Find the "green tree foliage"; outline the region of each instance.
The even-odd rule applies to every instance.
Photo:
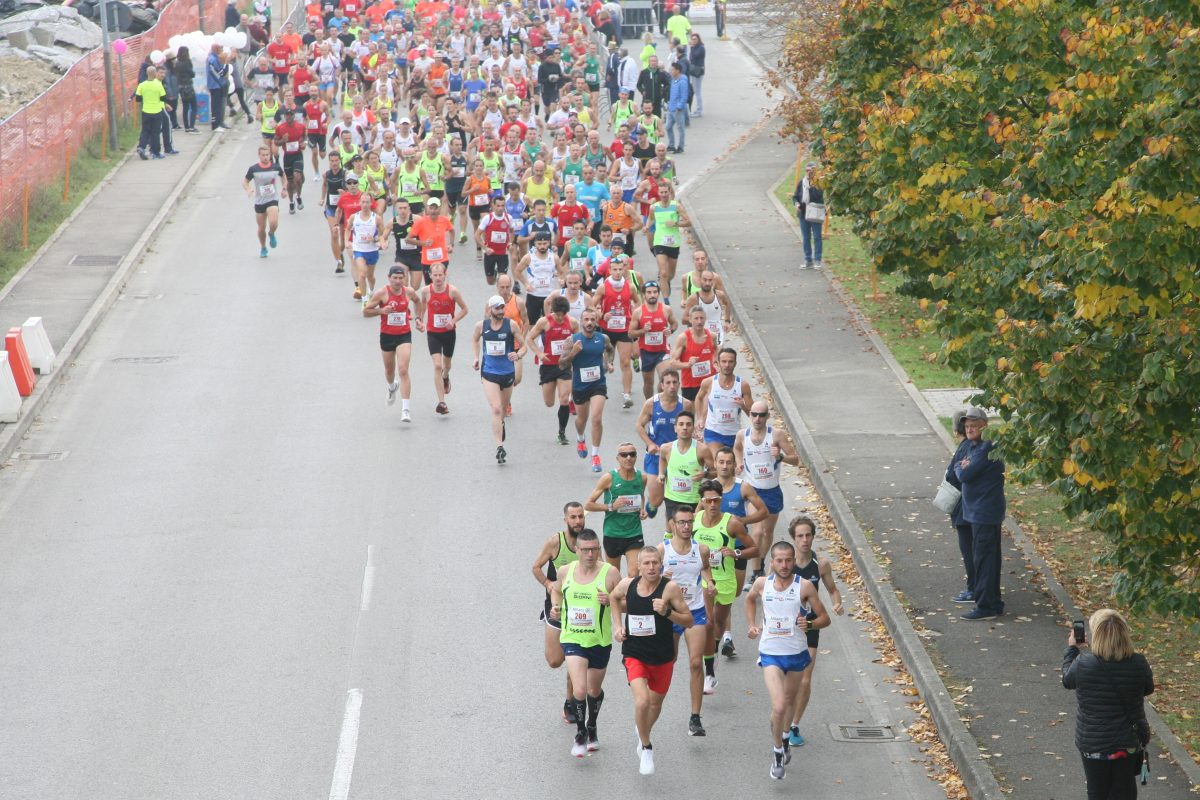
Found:
[[[1200,619],[1200,360],[1196,359],[1200,321],[1200,27],[1200,6],[1183,0],[1136,3],[1006,0],[935,3],[918,0],[846,0],[819,142],[829,168],[832,202],[852,216],[878,269],[903,275],[903,291],[924,299],[933,313],[929,321],[946,338],[944,357],[983,391],[982,403],[996,407],[1009,423],[998,435],[1007,463],[1062,493],[1068,513],[1082,515],[1109,540],[1104,559],[1118,569],[1116,596],[1131,607]]]

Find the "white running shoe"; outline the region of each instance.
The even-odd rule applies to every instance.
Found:
[[[627,393],[623,393],[623,408],[627,409],[632,407],[633,403],[631,395]]]
[[[390,406],[394,405],[397,392],[399,387],[398,383],[392,383],[388,385],[387,394],[387,405]]]
[[[773,751],[771,768],[770,769],[770,777],[775,780],[779,780],[783,778],[785,773],[783,760],[785,753]]]
[[[576,734],[571,751],[571,755],[577,758],[582,758],[586,756],[587,752],[586,738],[584,734]]]
[[[401,413],[401,422],[411,422],[411,414],[409,409],[403,409]]]
[[[640,760],[639,773],[642,775],[653,775],[655,772],[655,767],[653,753],[653,749],[649,750],[643,749],[639,744],[639,754]]]
[[[708,695],[713,695],[718,684],[717,679],[713,676],[706,675],[704,679],[703,694]]]

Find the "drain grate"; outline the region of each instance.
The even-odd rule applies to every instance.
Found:
[[[893,726],[885,725],[830,724],[830,729],[834,739],[838,741],[855,742],[884,742],[897,741],[899,738]]]
[[[121,261],[124,256],[114,255],[97,255],[77,254],[67,263],[71,266],[102,267],[100,266],[117,266]]]
[[[145,356],[141,357],[119,357],[112,359],[113,362],[118,363],[147,364],[158,364],[167,363],[178,359],[178,356]]]
[[[61,451],[57,452],[19,452],[15,453],[15,458],[20,461],[60,461],[67,457],[70,451]]]

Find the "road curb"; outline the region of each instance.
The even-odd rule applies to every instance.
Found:
[[[932,429],[945,444],[949,453],[954,453],[956,445],[935,411],[864,315],[853,298],[826,271],[825,278],[855,321],[887,364]],[[1063,609],[1067,619],[1080,619],[1086,616],[1076,607],[1067,591],[1057,579],[1051,568],[1015,519],[1010,516],[1005,519],[1004,526],[1024,556],[1039,574],[1047,589]],[[1200,786],[1200,768],[1170,727],[1155,710],[1151,700],[1146,700],[1146,717],[1161,746],[1179,766],[1193,785]],[[776,190],[788,177],[786,173],[768,189],[768,197],[780,216],[800,240],[801,232],[795,218],[780,202],[776,196]]]
[[[214,134],[207,141],[196,158],[165,199],[155,216],[129,251],[65,344],[56,355],[57,365],[49,375],[41,376],[32,393],[23,403],[21,415],[17,422],[6,425],[0,435],[0,466],[7,462],[51,395],[64,378],[71,363],[86,344],[121,291],[151,240],[157,235],[185,189],[224,137]],[[48,247],[80,212],[91,203],[100,189],[107,185],[121,163],[89,194],[43,246]],[[34,262],[32,258],[30,264],[17,273],[5,288],[13,287]],[[35,258],[43,253],[40,248]]]

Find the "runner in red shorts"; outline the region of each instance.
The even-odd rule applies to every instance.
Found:
[[[613,630],[616,641],[622,642],[623,661],[635,703],[635,722],[639,738],[637,751],[640,762],[639,772],[644,775],[654,774],[655,768],[650,732],[661,712],[663,702],[671,681],[675,656],[673,625],[688,629],[693,623],[693,618],[679,585],[662,577],[662,559],[656,547],[646,546],[638,554],[639,576],[623,579],[611,593],[610,600],[613,611]]]

